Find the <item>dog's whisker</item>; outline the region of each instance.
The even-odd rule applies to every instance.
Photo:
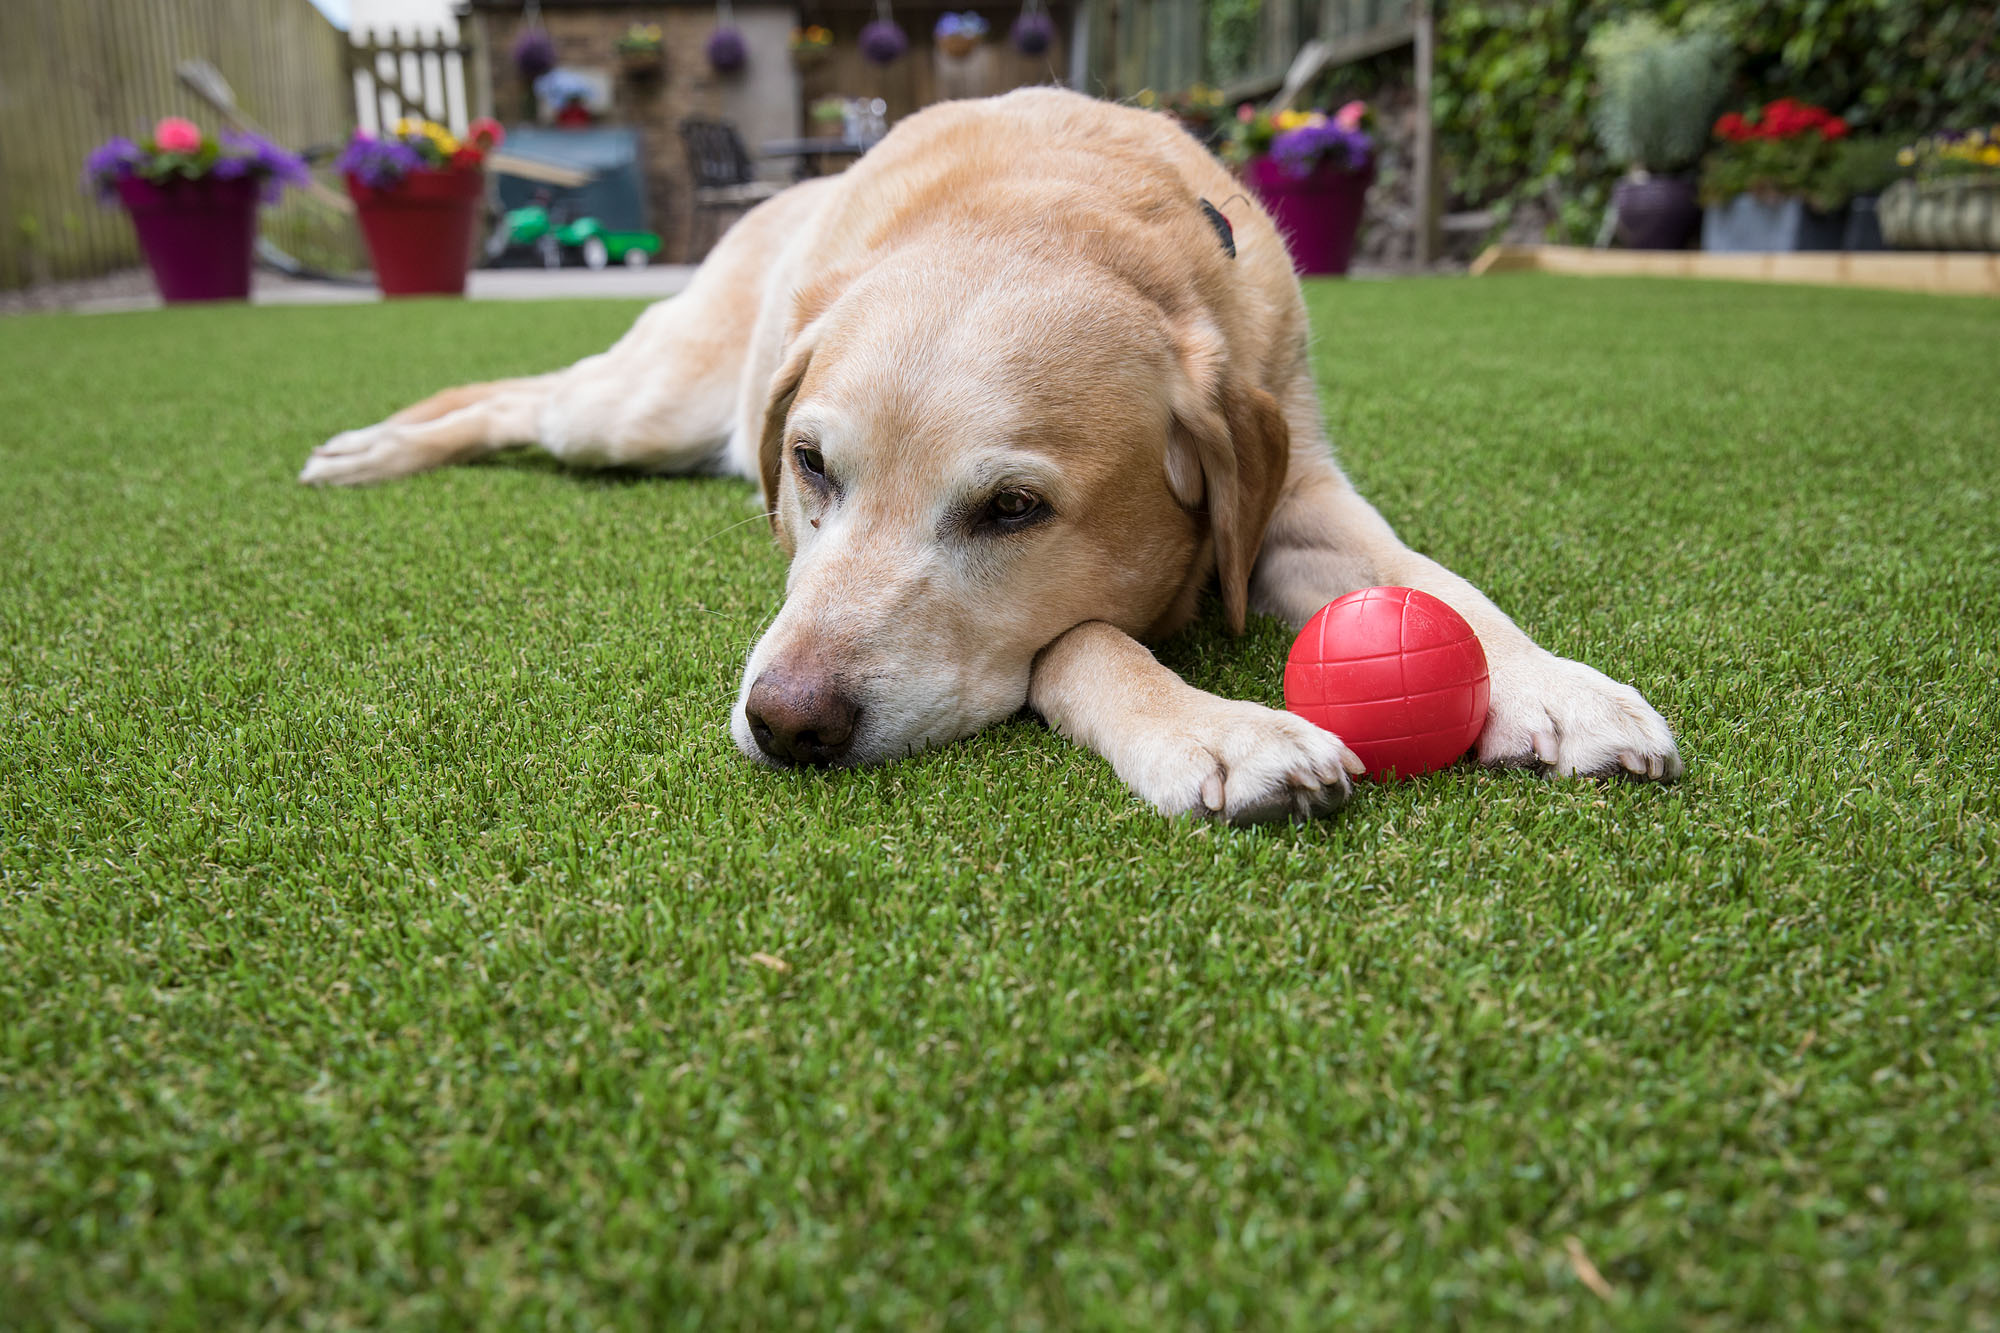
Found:
[[[746,519],[730,524],[695,543],[692,549],[696,549],[736,529],[754,522],[762,521],[769,522],[774,515],[770,512],[761,512]]]

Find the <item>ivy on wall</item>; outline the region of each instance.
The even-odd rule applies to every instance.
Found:
[[[1439,7],[1435,116],[1441,157],[1457,205],[1497,205],[1503,215],[1525,199],[1545,200],[1554,211],[1557,238],[1586,242],[1595,231],[1616,174],[1600,153],[1590,129],[1591,73],[1583,48],[1594,26],[1644,7],[1671,26],[1698,8],[1732,38],[1743,60],[1731,104],[1748,105],[1787,95],[1825,106],[1848,119],[1858,133],[1915,137],[1930,130],[2000,122],[2000,4],[1915,0],[1672,0],[1636,7],[1631,0],[1445,0]]]

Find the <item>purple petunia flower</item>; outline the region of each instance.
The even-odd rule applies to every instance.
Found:
[[[1289,175],[1300,178],[1310,175],[1322,162],[1333,161],[1345,170],[1358,172],[1366,169],[1372,160],[1373,142],[1369,135],[1358,129],[1348,129],[1330,121],[1320,125],[1308,125],[1280,133],[1271,140],[1270,154]]]
[[[84,171],[84,186],[97,194],[102,201],[108,202],[113,198],[117,181],[136,175],[147,156],[133,139],[120,136],[111,139],[87,156]]]
[[[357,131],[337,160],[335,169],[359,179],[363,184],[376,189],[393,188],[409,174],[423,168],[423,159],[416,149],[398,139],[379,139]]]
[[[114,137],[87,156],[83,184],[109,203],[118,181],[139,176],[156,181],[179,179],[258,180],[264,202],[276,202],[285,187],[309,185],[310,175],[304,159],[254,134],[225,129],[218,138],[216,156],[204,167],[195,166],[184,154],[155,152],[128,138]]]
[[[266,202],[276,202],[285,187],[303,187],[310,184],[310,172],[303,159],[257,134],[225,129],[219,137],[220,153],[211,172],[226,179],[250,175],[260,179],[262,196]]]

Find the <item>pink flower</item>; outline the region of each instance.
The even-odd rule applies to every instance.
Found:
[[[154,140],[159,150],[170,153],[191,154],[199,151],[203,140],[202,131],[191,121],[177,117],[167,117],[160,120],[155,128]]]
[[[1359,128],[1367,110],[1365,102],[1358,100],[1354,100],[1340,107],[1333,117],[1334,124],[1341,129],[1351,131]]]
[[[1240,123],[1249,124],[1255,120],[1257,114],[1254,107],[1249,101],[1238,106],[1237,117]]]

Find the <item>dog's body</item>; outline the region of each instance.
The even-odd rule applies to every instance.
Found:
[[[772,762],[873,763],[962,736],[1030,704],[1060,731],[1104,755],[1133,790],[1164,812],[1207,812],[1242,821],[1336,809],[1360,765],[1337,739],[1288,714],[1196,691],[1157,663],[1138,641],[1180,629],[1213,579],[1234,629],[1250,607],[1298,625],[1331,598],[1372,583],[1417,586],[1451,603],[1477,630],[1492,668],[1492,707],[1477,753],[1488,764],[1669,779],[1681,770],[1670,729],[1634,690],[1539,648],[1472,586],[1404,546],[1337,469],[1321,427],[1298,285],[1274,227],[1212,157],[1168,119],[1049,89],[942,105],[910,118],[844,175],[795,187],[751,212],[724,237],[683,294],[651,308],[613,349],[553,375],[448,390],[374,427],[338,435],[313,454],[302,480],[355,483],[397,477],[531,442],[570,462],[678,473],[725,471],[758,480],[779,541],[792,556],[785,605],[747,662],[732,729],[745,753]],[[1202,201],[1233,224],[1233,258]]]

